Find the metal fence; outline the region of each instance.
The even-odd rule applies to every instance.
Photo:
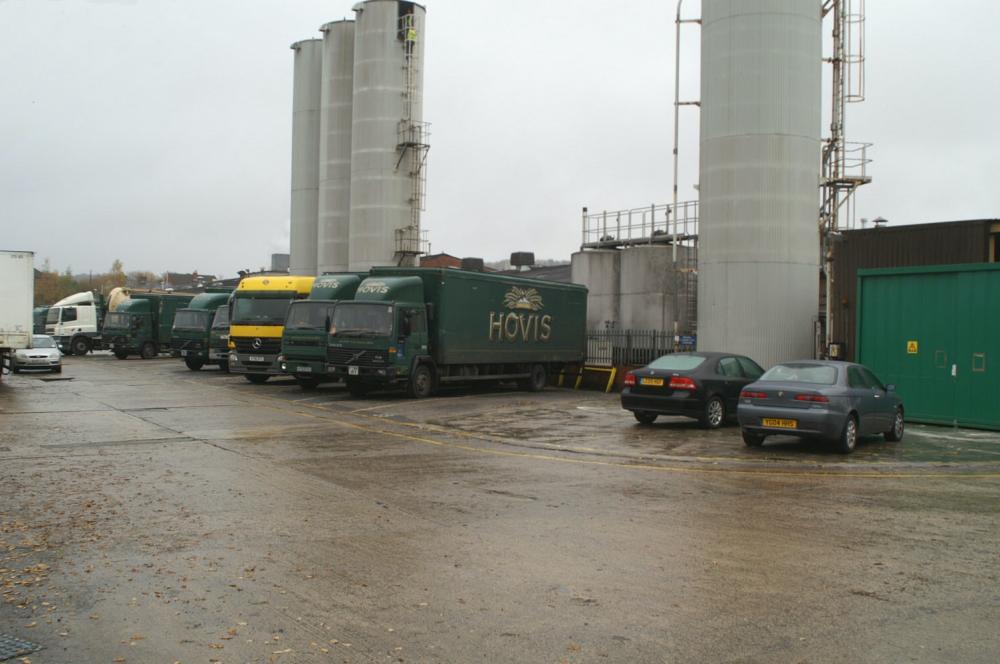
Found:
[[[676,340],[672,332],[656,330],[627,330],[608,329],[589,331],[587,337],[587,365],[599,366],[645,365],[660,356],[673,352],[694,350],[694,338],[685,335]]]

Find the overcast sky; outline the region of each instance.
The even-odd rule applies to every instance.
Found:
[[[257,268],[288,245],[292,41],[317,36],[321,23],[351,15],[351,0],[0,0],[0,248],[33,250],[57,269],[106,270],[119,257],[127,270],[192,271],[230,276],[243,267]],[[534,251],[538,258],[568,258],[580,243],[580,208],[613,209],[667,202],[670,197],[674,45],[674,0],[507,0],[428,0],[424,119],[432,123],[425,222],[434,251],[499,260],[518,250]],[[868,0],[868,100],[848,110],[848,139],[874,142],[871,184],[858,196],[857,217],[885,217],[895,224],[1000,216],[999,40],[1000,3],[983,0]],[[686,109],[682,129],[681,198],[696,198],[697,118]],[[689,28],[682,62],[684,98],[697,97],[697,29]]]

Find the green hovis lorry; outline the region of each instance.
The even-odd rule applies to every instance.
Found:
[[[187,367],[193,371],[200,370],[205,364],[220,364],[225,361],[224,370],[228,368],[228,352],[224,359],[213,359],[210,355],[212,327],[218,308],[227,307],[233,289],[217,288],[209,288],[203,293],[196,295],[185,308],[177,311],[173,323],[171,349],[172,355],[183,359]]]
[[[209,361],[217,363],[222,371],[229,372],[229,360],[230,352],[228,347],[229,339],[229,303],[217,308],[214,314],[209,335]]]
[[[583,364],[586,351],[586,311],[587,289],[583,286],[453,269],[421,268],[374,268],[358,288],[353,301],[339,303],[334,307],[328,343],[328,374],[344,378],[353,397],[386,386],[404,386],[413,398],[427,397],[439,385],[459,382],[516,380],[524,390],[543,390],[548,377],[569,364]]]
[[[125,359],[132,354],[137,354],[144,359],[150,359],[162,352],[169,351],[171,347],[173,321],[177,311],[188,306],[195,294],[187,293],[142,293],[133,291],[128,299],[121,303],[116,309],[105,316],[102,337],[117,358]]]
[[[278,359],[283,372],[294,376],[302,389],[313,389],[322,382],[340,380],[340,377],[327,373],[327,336],[333,310],[338,301],[352,299],[365,274],[325,274],[316,278],[307,299],[291,302],[286,316],[281,346],[281,355]]]

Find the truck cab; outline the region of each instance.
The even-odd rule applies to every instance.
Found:
[[[51,306],[46,314],[44,332],[55,339],[61,351],[68,354],[83,355],[92,350],[101,347],[101,327],[103,322],[104,298],[100,295],[89,291],[74,294],[62,299]]]
[[[283,374],[279,360],[284,325],[289,305],[293,302],[307,298],[316,278],[278,274],[243,277],[234,294],[230,304],[229,363],[230,372],[243,374],[247,381],[258,384],[266,382],[270,376]]]
[[[103,337],[117,359],[125,359],[131,354],[138,354],[145,359],[154,358],[158,351],[153,339],[153,319],[151,302],[147,299],[129,299],[119,305],[117,310],[106,314],[103,329]]]
[[[187,308],[178,310],[174,318],[172,334],[172,356],[182,358],[189,369],[193,371],[200,370],[205,364],[215,364],[220,361],[210,358],[211,328],[217,309],[227,304],[231,293],[229,289],[218,289],[199,294],[192,299]]]
[[[334,308],[330,326],[327,354],[329,375],[344,379],[351,395],[361,396],[378,386],[409,385],[420,359],[428,357],[427,314],[421,278],[411,276],[368,278],[358,287],[353,301],[340,303]],[[416,387],[429,393],[431,385]]]
[[[279,360],[283,372],[293,376],[303,389],[312,389],[323,382],[339,380],[338,376],[327,373],[327,340],[334,309],[340,302],[352,299],[364,276],[357,274],[325,274],[316,278],[308,299],[291,303],[286,317]]]
[[[217,308],[211,325],[209,337],[209,361],[217,363],[222,371],[229,372],[229,351],[228,347],[229,335],[229,307],[228,303]]]

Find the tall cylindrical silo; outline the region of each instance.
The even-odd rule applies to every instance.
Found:
[[[315,275],[317,267],[318,187],[319,165],[320,103],[322,64],[322,39],[309,39],[297,42],[291,46],[294,53],[291,191],[290,224],[290,273],[294,275]]]
[[[346,272],[349,266],[350,197],[353,101],[354,40],[355,25],[353,20],[342,20],[329,23],[321,27],[323,34],[323,54],[318,178],[319,196],[317,247],[317,260],[318,272]]]
[[[821,3],[815,0],[702,0],[699,252],[698,261],[698,349],[745,353],[766,367],[780,361],[813,357],[813,328],[818,309],[819,236],[818,231],[821,101]]]
[[[396,230],[419,226],[419,196],[415,193],[420,185],[413,174],[417,165],[414,161],[420,150],[412,139],[422,129],[423,54],[425,9],[415,3],[396,0],[368,0],[356,6],[350,204],[349,267],[351,271],[396,263]]]

